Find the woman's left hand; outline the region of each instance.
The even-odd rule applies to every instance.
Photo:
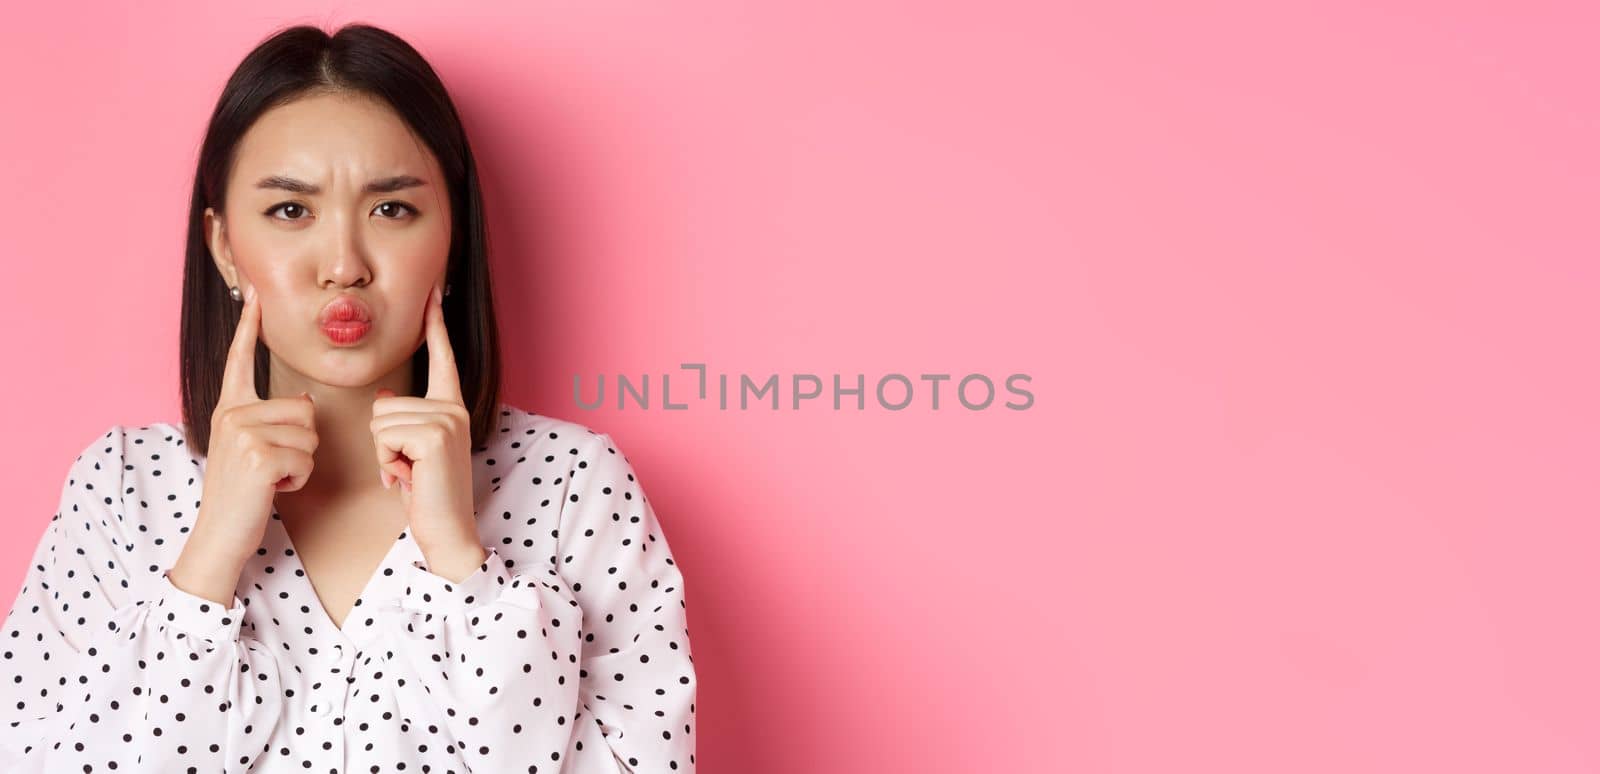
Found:
[[[475,520],[471,458],[471,416],[462,399],[456,366],[442,310],[442,296],[437,285],[429,297],[425,320],[425,337],[429,360],[428,388],[425,397],[398,396],[391,390],[381,387],[374,402],[371,429],[375,440],[380,473],[386,488],[398,479],[412,536],[424,552],[457,552],[462,556],[482,552]]]

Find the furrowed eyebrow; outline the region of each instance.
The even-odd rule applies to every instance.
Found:
[[[258,189],[278,189],[305,195],[318,195],[323,191],[319,186],[282,175],[273,175],[261,179],[254,186]],[[372,180],[363,188],[364,193],[390,193],[409,188],[427,185],[427,181],[410,175],[399,175]]]

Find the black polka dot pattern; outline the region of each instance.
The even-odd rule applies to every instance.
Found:
[[[20,590],[0,631],[0,772],[530,772],[548,774],[620,774],[693,771],[696,679],[690,647],[682,576],[633,468],[608,434],[501,403],[497,433],[473,455],[474,501],[487,560],[461,583],[433,574],[407,529],[399,535],[340,626],[321,605],[276,510],[227,607],[180,590],[168,578],[197,516],[206,460],[191,455],[178,425],[114,426],[77,456],[61,489],[60,507],[39,540]]]

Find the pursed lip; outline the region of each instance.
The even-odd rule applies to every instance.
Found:
[[[318,324],[324,326],[334,323],[353,322],[371,322],[371,312],[369,307],[357,297],[345,295],[336,298],[324,307],[318,317]]]

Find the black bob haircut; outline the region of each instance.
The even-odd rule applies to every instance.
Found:
[[[434,70],[412,46],[392,33],[368,24],[347,24],[331,36],[315,26],[299,25],[280,29],[253,49],[230,76],[213,110],[199,154],[187,230],[180,330],[180,386],[185,437],[195,454],[208,455],[212,416],[219,400],[227,354],[242,311],[211,257],[203,216],[208,206],[222,213],[228,174],[240,139],[264,112],[303,96],[329,92],[366,95],[387,103],[436,157],[446,179],[452,215],[450,250],[445,278],[452,290],[442,306],[465,404],[472,418],[472,449],[482,449],[499,418],[500,358],[488,259],[488,237],[478,175],[468,139],[452,100]],[[263,400],[268,394],[270,358],[266,346],[258,340],[255,356],[256,392]],[[426,346],[412,358],[413,395],[425,394],[428,366]]]

